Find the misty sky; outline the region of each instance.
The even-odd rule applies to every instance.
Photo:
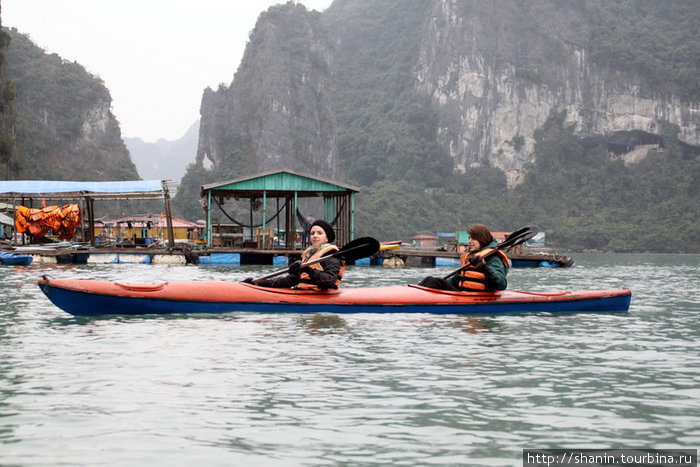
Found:
[[[208,86],[216,89],[220,83],[230,84],[242,58],[248,37],[260,13],[272,5],[286,3],[280,0],[132,0],[2,0],[2,26],[16,28],[49,53],[55,53],[70,61],[77,61],[91,73],[103,79],[113,98],[112,110],[121,125],[122,137],[138,137],[151,142],[161,138],[172,140],[179,139],[198,118],[202,92]],[[333,0],[300,0],[307,8],[321,11],[327,8]]]

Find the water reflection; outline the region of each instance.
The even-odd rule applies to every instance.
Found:
[[[450,327],[456,328],[465,333],[476,334],[480,332],[488,332],[492,331],[499,326],[498,322],[492,319],[484,318],[459,317],[459,319],[448,322]]]
[[[297,321],[301,327],[311,334],[342,333],[348,331],[348,324],[346,320],[339,315],[333,314],[318,313],[318,314],[300,316]]]

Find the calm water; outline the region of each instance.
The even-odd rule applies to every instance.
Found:
[[[136,265],[0,267],[0,465],[381,465],[521,465],[522,448],[572,447],[587,448],[697,448],[700,443],[700,255],[576,255],[576,265],[569,269],[513,269],[509,275],[510,288],[537,291],[569,289],[630,288],[633,292],[630,314],[517,315],[492,318],[483,317],[416,315],[267,315],[243,314],[121,318],[73,318],[52,305],[35,284],[41,273],[62,278],[92,278],[121,281],[237,279],[273,272],[273,267],[212,267]],[[349,268],[345,286],[415,283],[426,274],[446,274],[452,267],[432,269]]]

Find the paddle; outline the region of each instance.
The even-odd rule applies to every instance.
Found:
[[[380,246],[379,242],[375,239],[370,237],[362,237],[349,242],[335,253],[301,264],[300,267],[301,268],[336,257],[345,261],[352,261],[370,256],[374,254],[379,250]],[[253,280],[254,283],[283,274],[288,272],[289,268],[275,272]]]
[[[501,243],[497,245],[495,249],[481,256],[480,259],[484,259],[493,254],[498,250],[508,249],[521,244],[535,236],[539,231],[538,227],[532,225],[528,225],[513,232]],[[446,280],[452,276],[460,272],[469,266],[469,262],[443,277],[443,280]]]

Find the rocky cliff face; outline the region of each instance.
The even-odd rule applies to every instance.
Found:
[[[90,74],[79,64],[65,61],[55,54],[47,54],[31,42],[28,37],[13,29],[8,31],[11,37],[8,53],[7,72],[16,89],[15,107],[16,111],[16,133],[17,151],[23,162],[17,177],[62,180],[124,180],[139,179],[136,169],[122,140],[119,124],[111,110],[111,96],[101,80]]]
[[[338,153],[373,151],[370,164],[401,164],[393,149],[406,121],[392,109],[400,96],[405,99],[406,89],[393,89],[399,81],[386,71],[395,65],[399,52],[412,49],[404,47],[407,38],[421,42],[408,68],[401,62],[403,77],[410,73],[415,102],[430,101],[438,121],[434,137],[443,151],[451,156],[456,170],[464,172],[475,166],[493,166],[505,171],[510,188],[521,182],[533,159],[536,132],[552,114],[566,111],[567,122],[582,136],[612,136],[618,133],[639,134],[638,141],[621,144],[622,152],[634,150],[637,144],[659,144],[662,126],[669,122],[680,127],[679,139],[688,145],[700,146],[700,103],[657,91],[645,78],[628,71],[616,71],[592,61],[586,46],[594,35],[595,25],[581,17],[586,5],[546,0],[484,2],[475,0],[437,0],[402,4],[380,1],[368,5],[355,0],[338,0],[321,16],[291,3],[273,8],[260,17],[232,86],[205,91],[202,101],[198,160],[208,157],[219,168],[228,167],[232,173],[247,173],[285,167],[332,177],[338,176]],[[394,127],[387,125],[387,137],[370,145],[338,148],[348,130],[337,123],[330,99],[338,110],[338,100],[344,97],[342,108],[345,122],[363,120],[384,123],[393,117]],[[344,62],[363,54],[353,65],[354,81],[344,74]],[[409,14],[422,16],[403,27],[396,15]],[[357,142],[363,124],[354,124],[352,139]],[[363,76],[384,73],[387,79],[366,80]],[[389,102],[368,102],[365,96],[380,96]],[[408,116],[408,121],[420,122],[424,115]],[[372,47],[379,36],[383,47]],[[368,84],[379,86],[383,89],[366,89]],[[360,160],[364,153],[349,155]],[[365,63],[368,68],[357,71]]]
[[[19,172],[20,162],[17,157],[15,152],[14,129],[15,116],[14,111],[14,85],[7,77],[7,61],[6,59],[7,51],[10,41],[10,36],[6,31],[2,30],[1,19],[0,20],[0,179],[12,179],[16,178]]]
[[[511,187],[519,182],[532,158],[535,132],[553,111],[566,110],[568,124],[575,124],[579,135],[610,135],[617,132],[639,131],[659,135],[663,120],[680,126],[679,140],[694,146],[700,146],[700,104],[683,100],[673,95],[655,93],[646,86],[641,77],[614,71],[596,65],[589,60],[586,50],[579,45],[590,32],[581,27],[574,10],[565,6],[556,10],[558,17],[538,16],[537,7],[551,2],[544,0],[528,2],[506,1],[488,4],[449,0],[438,0],[435,4],[423,42],[415,74],[418,93],[430,96],[439,114],[438,142],[452,155],[459,170],[464,171],[473,165],[489,164],[504,170]],[[528,26],[541,32],[533,33]]]
[[[335,119],[330,107],[328,90],[331,78],[332,54],[329,38],[319,25],[318,13],[309,12],[301,5],[290,4],[273,7],[261,16],[250,36],[250,41],[231,87],[221,86],[217,91],[206,89],[202,98],[200,136],[196,160],[201,163],[205,157],[210,159],[218,170],[223,170],[232,176],[284,168],[335,178],[338,171],[336,129]]]

